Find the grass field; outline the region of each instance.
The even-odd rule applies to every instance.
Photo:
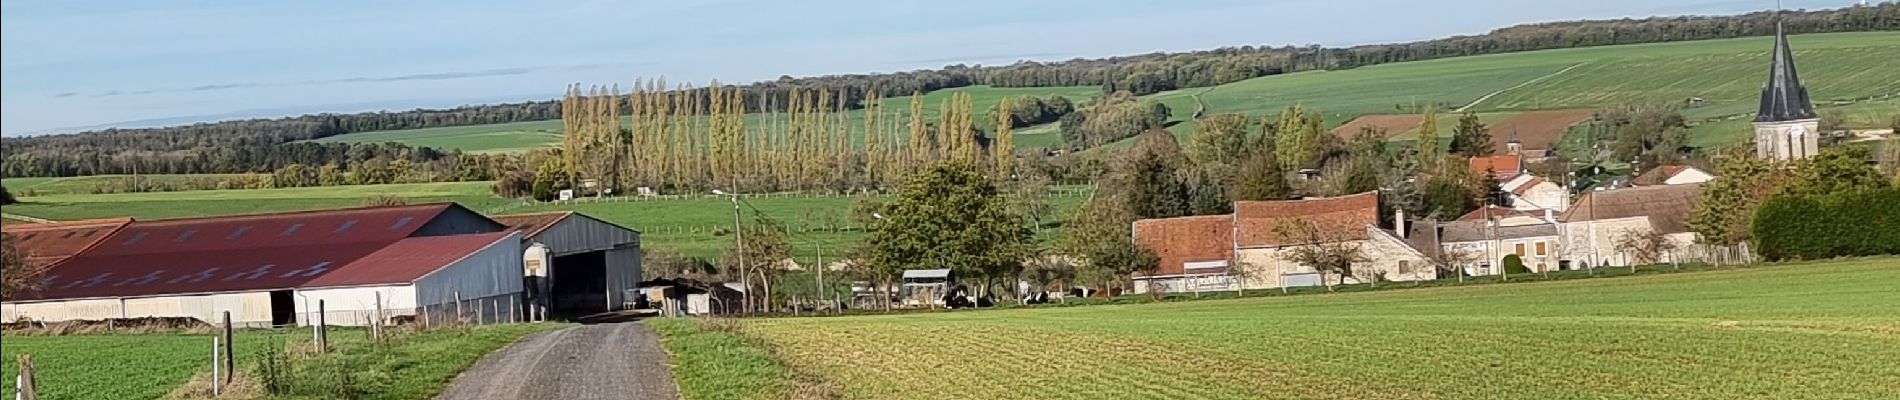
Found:
[[[66,336],[7,336],[4,341],[4,392],[11,396],[15,382],[17,354],[25,353],[33,355],[41,398],[48,400],[133,399],[153,399],[165,395],[200,371],[209,371],[212,341],[209,335],[161,335]],[[238,337],[239,349],[261,349],[270,346],[282,346],[286,333],[271,331],[243,331]],[[237,353],[240,365],[250,365],[256,354],[250,351]]]
[[[36,195],[88,194],[98,185],[117,183],[130,177],[129,175],[93,175],[95,176],[60,177],[6,178],[0,181],[17,196]],[[140,180],[155,185],[162,185],[169,182],[179,182],[191,180],[214,180],[234,176],[234,174],[157,174],[155,175],[139,175]]]
[[[334,378],[340,373],[350,373],[352,386],[359,398],[421,400],[434,396],[454,377],[484,355],[530,333],[565,326],[560,324],[511,324],[402,333],[381,347],[371,345],[362,329],[348,328],[331,330],[332,351],[323,355],[291,357],[291,394],[264,397],[271,399],[336,399]],[[12,393],[16,353],[32,353],[38,373],[40,397],[47,400],[158,399],[210,368],[211,335],[151,334],[143,335],[51,336],[7,336],[4,349],[6,393]],[[237,367],[246,374],[255,374],[260,353],[270,351],[281,353],[288,349],[303,350],[309,348],[308,330],[243,330],[238,332]]]
[[[844,398],[965,398],[1012,399],[1179,398],[1212,399],[1301,398],[1731,399],[1735,398],[1866,399],[1900,397],[1900,321],[1900,300],[1891,290],[1900,280],[1900,259],[1880,258],[1613,278],[1149,304],[748,321],[743,331],[792,371],[815,376]],[[680,382],[693,382],[702,363],[675,363]],[[748,379],[793,375],[764,369]]]

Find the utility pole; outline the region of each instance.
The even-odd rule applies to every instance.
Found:
[[[715,189],[713,194],[729,196],[734,208],[735,235],[737,244],[737,256],[742,286],[744,290],[742,294],[744,314],[752,311],[752,288],[750,284],[750,277],[747,272],[748,268],[745,258],[745,244],[742,225],[741,206],[739,201],[738,194]]]

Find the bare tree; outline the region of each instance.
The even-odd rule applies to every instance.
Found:
[[[1355,276],[1352,264],[1366,260],[1360,245],[1349,240],[1340,233],[1323,231],[1312,223],[1299,218],[1283,222],[1274,228],[1276,233],[1296,243],[1288,249],[1290,259],[1296,263],[1314,268],[1320,274],[1321,282],[1325,283],[1326,274],[1331,273],[1339,276],[1338,283],[1344,285],[1346,276]],[[1333,285],[1328,284],[1326,288],[1330,291],[1334,290]]]
[[[1429,255],[1427,259],[1438,271],[1454,274],[1460,283],[1464,283],[1465,270],[1464,266],[1482,258],[1478,251],[1453,248],[1439,251]]]
[[[1657,264],[1662,261],[1663,256],[1675,248],[1675,243],[1669,240],[1666,235],[1659,231],[1653,230],[1645,230],[1627,229],[1617,235],[1614,244],[1618,251],[1623,253],[1631,258],[1630,266],[1631,272],[1635,273],[1637,265]]]
[[[30,256],[15,246],[14,236],[10,234],[0,234],[0,299],[10,300],[22,292],[29,292],[40,288],[41,278],[49,267],[43,263],[33,261]]]

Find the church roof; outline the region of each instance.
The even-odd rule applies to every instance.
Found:
[[[1755,122],[1781,122],[1816,118],[1816,114],[1810,101],[1807,90],[1802,84],[1797,74],[1794,59],[1781,25],[1777,22],[1776,40],[1769,79],[1761,95],[1759,112]]]

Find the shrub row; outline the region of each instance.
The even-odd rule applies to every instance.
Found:
[[[1769,260],[1805,259],[1810,260],[1849,256],[1900,254],[1900,189],[1877,190],[1812,196],[1777,195],[1763,204],[1754,217],[1752,231],[1757,251]]]

